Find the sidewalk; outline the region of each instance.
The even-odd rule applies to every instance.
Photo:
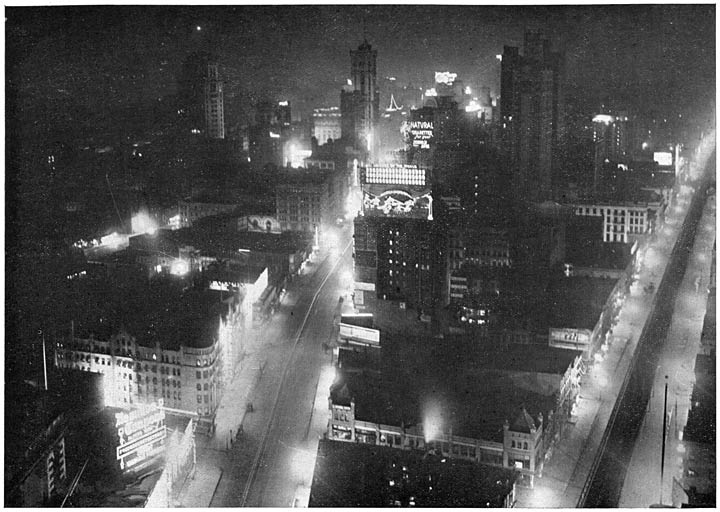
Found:
[[[664,273],[686,211],[673,208],[675,200],[670,203],[668,221],[658,226],[655,236],[646,242],[645,261],[636,281],[621,307],[617,323],[611,330],[613,340],[610,344],[605,357],[600,361],[595,361],[581,380],[579,398],[576,408],[576,422],[567,424],[561,438],[555,445],[544,466],[542,476],[536,478],[534,489],[518,488],[516,506],[522,508],[575,508],[599,447],[639,338],[650,314],[657,288],[650,295],[643,295],[643,287],[652,282],[657,287]]]
[[[203,466],[202,470],[196,469],[193,475],[187,480],[176,501],[176,505],[185,508],[209,508],[213,494],[223,474],[223,470],[217,467],[207,466]]]
[[[327,254],[321,253],[314,258],[315,262],[303,275],[298,277],[289,285],[278,312],[266,323],[250,330],[243,341],[243,354],[235,366],[233,378],[224,392],[215,417],[216,431],[212,437],[201,435],[196,436],[197,461],[194,478],[188,478],[176,501],[178,507],[191,508],[208,508],[213,500],[222,480],[230,477],[226,470],[232,463],[238,451],[232,449],[239,446],[237,441],[238,431],[246,421],[247,404],[253,403],[257,387],[266,371],[273,371],[269,364],[273,355],[282,350],[282,335],[287,321],[297,303]]]

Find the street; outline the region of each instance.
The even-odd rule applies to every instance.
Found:
[[[587,374],[582,377],[579,399],[576,408],[576,421],[568,426],[551,457],[546,463],[541,478],[536,478],[534,489],[520,488],[517,493],[517,506],[523,508],[555,507],[570,508],[576,507],[596,457],[622,384],[650,313],[657,293],[657,288],[665,273],[671,253],[688,209],[692,195],[690,189],[677,184],[677,195],[669,207],[663,222],[659,224],[655,234],[647,237],[646,242],[637,250],[642,251],[642,264],[635,272],[635,280],[621,306],[617,322],[613,328],[611,339],[602,357],[594,361]]]
[[[314,451],[304,448],[303,441],[316,437],[320,428],[309,429],[310,421],[314,426],[320,414],[313,414],[315,395],[323,363],[329,367],[331,354],[323,352],[323,343],[328,341],[333,324],[332,319],[342,288],[342,276],[350,264],[350,232],[345,230],[338,243],[339,248],[322,255],[315,264],[312,272],[297,279],[290,287],[275,316],[246,343],[246,356],[231,385],[226,391],[216,417],[217,430],[213,438],[198,438],[198,465],[195,479],[182,494],[179,501],[181,506],[290,506],[298,484],[287,477],[298,472],[290,468],[311,453],[314,462]],[[209,478],[202,482],[204,474],[221,475],[216,479]],[[195,497],[208,493],[207,501]],[[249,412],[245,406],[252,402],[253,411]],[[328,392],[330,383],[326,378],[324,384]]]
[[[715,233],[715,197],[711,196],[707,201],[682,283],[678,289],[672,321],[656,373],[651,396],[639,436],[634,448],[624,485],[619,506],[625,508],[645,507],[655,503],[670,503],[673,477],[678,477],[682,467],[679,450],[679,433],[685,425],[690,405],[695,357],[698,351],[703,322],[707,304],[707,292]],[[664,391],[666,381],[668,385],[668,412],[669,416],[662,497],[660,493],[661,471],[661,450],[663,422]]]

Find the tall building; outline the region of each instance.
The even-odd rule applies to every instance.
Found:
[[[192,54],[185,60],[179,85],[180,91],[180,106],[179,113],[186,122],[191,133],[196,134],[202,134],[211,139],[225,139],[223,83],[220,79],[217,58],[210,54],[202,52]]]
[[[319,145],[324,145],[330,138],[334,141],[340,139],[342,135],[341,115],[339,107],[322,107],[313,109],[313,135],[317,140]]]
[[[529,31],[525,33],[524,55],[520,55],[517,47],[505,47],[502,57],[501,80],[501,114],[505,132],[505,147],[515,171],[517,187],[524,197],[531,200],[541,200],[551,197],[558,144],[563,132],[563,101],[562,78],[563,73],[562,56],[550,50],[550,42],[538,32]]]
[[[358,307],[365,308],[374,299],[399,301],[420,311],[431,312],[438,302],[441,288],[439,277],[442,271],[442,237],[433,218],[433,202],[426,170],[413,165],[375,165],[361,169],[361,181],[363,192],[363,205],[361,213],[354,221],[354,260],[355,302]]]
[[[379,91],[376,66],[377,50],[373,50],[370,44],[365,40],[357,49],[351,51],[351,90],[344,90],[341,94],[341,112],[343,116],[343,134],[357,148],[371,152],[374,144],[374,131],[379,115]],[[346,132],[345,127],[352,130],[352,132]]]

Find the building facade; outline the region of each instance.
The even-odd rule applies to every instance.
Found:
[[[436,227],[433,215],[433,199],[429,189],[427,171],[414,165],[378,165],[361,168],[360,177],[363,198],[361,213],[354,221],[354,259],[355,303],[364,307],[366,294],[378,299],[400,301],[421,310],[432,310],[443,291],[440,280],[445,261],[442,242],[443,235]]]
[[[69,335],[55,340],[55,364],[58,369],[81,371],[103,375],[103,396],[105,405],[126,409],[138,404],[160,405],[177,413],[200,418],[199,428],[209,431],[223,392],[232,377],[233,369],[253,314],[253,306],[259,294],[252,285],[234,293],[222,288],[223,282],[216,285],[209,288],[219,291],[197,290],[183,291],[180,296],[158,295],[151,290],[145,298],[138,294],[136,309],[116,314],[117,318],[101,316],[105,321],[95,325],[81,322],[77,329],[73,321]],[[267,288],[267,274],[265,270],[263,282],[258,288]],[[109,327],[108,322],[119,327]],[[153,300],[163,302],[156,305]]]
[[[184,62],[179,85],[181,106],[178,112],[180,116],[187,124],[186,128],[194,135],[202,134],[209,139],[225,139],[225,133],[223,84],[220,78],[217,57],[204,52],[190,54]]]
[[[313,169],[294,169],[286,173],[279,179],[276,189],[276,215],[282,231],[298,231],[310,233],[318,236],[318,241],[324,229],[333,224],[335,214],[339,209],[338,198],[341,193],[341,180],[330,170]]]
[[[529,31],[525,33],[524,55],[520,55],[517,47],[505,47],[502,57],[501,72],[501,116],[505,134],[504,143],[516,175],[516,183],[523,196],[532,200],[543,200],[552,196],[553,171],[557,164],[557,144],[563,134],[563,71],[562,56],[550,50],[550,42],[537,32]]]
[[[349,144],[356,149],[366,151],[372,154],[375,142],[375,129],[379,116],[380,104],[379,89],[377,81],[377,70],[376,65],[377,53],[366,40],[355,50],[351,50],[351,79],[349,84],[341,93],[342,135]]]
[[[342,117],[339,107],[322,107],[313,109],[313,135],[317,140],[320,145],[327,143],[329,139],[338,140],[342,137]]]
[[[633,243],[645,233],[649,231],[661,207],[660,200],[651,202],[639,203],[627,202],[607,203],[595,202],[577,203],[569,205],[574,209],[575,215],[601,217],[603,218],[603,225],[602,238],[603,242],[610,242]]]

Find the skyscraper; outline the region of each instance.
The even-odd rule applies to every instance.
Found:
[[[379,90],[377,82],[377,71],[376,66],[377,50],[373,50],[370,44],[366,40],[355,50],[351,50],[351,72],[352,90],[341,92],[341,107],[343,118],[343,135],[358,149],[362,149],[372,153],[374,142],[374,131],[379,115]],[[352,133],[346,133],[345,127],[353,129]]]
[[[550,42],[539,32],[529,31],[525,33],[524,55],[520,55],[517,47],[505,47],[502,57],[501,82],[501,113],[505,134],[504,140],[506,152],[510,158],[519,191],[527,200],[542,200],[552,197],[553,173],[556,166],[557,146],[563,131],[562,55],[550,51]]]
[[[180,114],[187,123],[191,133],[204,135],[208,138],[225,139],[224,110],[223,84],[220,80],[217,59],[213,56],[205,52],[192,53],[185,61],[179,85],[180,93]]]
[[[205,103],[205,124],[207,137],[215,139],[225,139],[223,85],[219,78],[218,67],[217,62],[208,62],[205,83],[204,97]]]

